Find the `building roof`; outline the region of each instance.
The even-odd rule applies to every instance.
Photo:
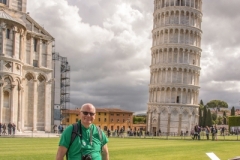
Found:
[[[24,26],[25,28],[25,25],[17,20],[17,19],[14,18],[5,12],[4,10],[0,9],[0,18],[3,19],[4,19],[18,23]]]
[[[108,113],[112,112],[125,113],[135,113],[133,112],[124,110],[116,108],[96,108],[96,111],[97,113],[102,112],[110,112]],[[66,113],[79,114],[79,113],[78,109],[71,110],[67,109],[68,110],[62,110],[62,113]]]

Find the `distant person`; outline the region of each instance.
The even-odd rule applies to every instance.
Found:
[[[8,128],[8,135],[11,135],[12,125],[9,121]]]
[[[108,128],[107,132],[108,138],[110,137],[111,133],[111,132]]]
[[[2,131],[3,135],[7,134],[6,131],[6,124],[4,123],[2,127],[3,129],[3,133]]]
[[[13,123],[12,122],[12,127],[13,135],[15,135],[15,133],[16,125]]]
[[[78,124],[71,125],[64,130],[61,136],[60,143],[59,141],[59,146],[56,157],[56,160],[63,160],[65,155],[66,155],[68,160],[109,160],[108,146],[107,145],[108,139],[104,133],[103,131],[98,128],[93,124],[92,124],[95,118],[96,111],[95,107],[91,104],[88,103],[83,105],[79,111],[80,120],[76,123]],[[75,135],[75,137],[71,144],[71,140],[73,135]],[[76,131],[76,126],[78,127]]]
[[[209,137],[210,129],[207,125],[205,130],[206,136],[208,141],[209,139]]]

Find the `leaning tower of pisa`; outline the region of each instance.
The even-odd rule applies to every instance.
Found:
[[[200,68],[201,46],[201,42],[202,0],[154,0],[153,26],[152,35],[151,62],[150,71],[149,98],[147,114],[147,130],[154,135],[158,134],[160,129],[162,134],[180,134],[181,131],[189,133],[198,122],[198,108],[199,84]]]

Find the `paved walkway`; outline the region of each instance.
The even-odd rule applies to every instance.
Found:
[[[54,133],[37,132],[19,132],[14,135],[0,135],[0,138],[7,137],[60,137],[60,134]]]

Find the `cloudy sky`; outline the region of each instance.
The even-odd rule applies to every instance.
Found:
[[[34,19],[50,33],[55,39],[55,51],[68,58],[71,68],[71,108],[78,107],[87,102],[91,102],[97,107],[102,107],[119,108],[136,112],[144,112],[147,110],[148,94],[148,86],[150,78],[150,72],[149,68],[151,59],[151,54],[150,50],[152,41],[151,36],[152,26],[153,0],[49,0],[45,1],[33,0],[28,0],[28,4],[27,11],[30,12],[30,16]],[[230,107],[235,106],[239,106],[240,96],[240,29],[240,0],[203,0],[202,43],[201,71],[200,84],[200,94],[199,98],[205,103],[213,99],[218,99],[226,101]]]

